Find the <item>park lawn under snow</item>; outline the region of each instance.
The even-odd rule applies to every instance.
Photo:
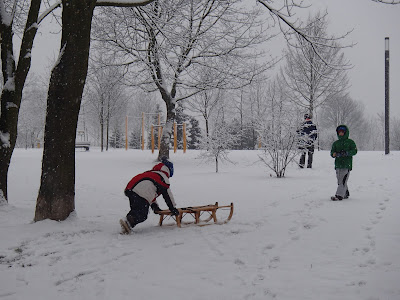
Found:
[[[232,220],[228,224],[199,227],[158,226],[158,217],[151,212],[148,219],[136,227],[130,236],[120,235],[119,219],[125,216],[129,207],[128,200],[123,193],[124,187],[133,176],[152,167],[156,156],[148,151],[118,150],[101,153],[98,149],[76,152],[76,213],[63,222],[47,220],[33,223],[35,203],[40,181],[41,151],[17,149],[14,153],[9,174],[9,205],[0,207],[0,299],[87,299],[199,299],[325,299],[355,300],[400,299],[400,171],[400,152],[385,155],[381,152],[359,152],[354,159],[354,168],[349,180],[351,199],[333,203],[329,199],[336,189],[333,160],[327,151],[315,152],[314,169],[299,169],[295,163],[288,168],[286,178],[278,179],[257,160],[257,151],[232,151],[229,156],[236,164],[224,164],[216,174],[214,164],[204,164],[199,160],[197,151],[180,152],[170,155],[176,170],[171,185],[178,207],[211,204],[217,201],[222,205],[234,202],[235,210]],[[225,218],[228,211],[217,210],[218,217]],[[160,199],[160,207],[165,208],[165,203]]]

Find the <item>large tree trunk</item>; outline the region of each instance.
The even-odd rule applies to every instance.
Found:
[[[167,115],[165,127],[163,128],[160,146],[158,157],[158,160],[161,160],[162,157],[166,157],[169,158],[169,148],[171,141],[171,136],[173,132],[173,126],[175,118],[175,107],[176,105],[174,99],[167,95],[163,95],[162,97],[165,103],[166,103],[167,111]]]
[[[2,73],[3,73],[4,85],[1,96],[0,133],[0,203],[6,203],[8,198],[7,190],[8,172],[12,154],[15,147],[17,136],[17,128],[20,105],[21,104],[22,92],[31,64],[31,53],[33,42],[37,32],[37,26],[34,25],[37,21],[40,8],[41,0],[32,0],[27,19],[20,49],[20,52],[17,69],[15,66],[15,61],[13,51],[13,40],[12,22],[6,25],[6,20],[0,20],[1,51]]]
[[[52,71],[48,94],[44,149],[42,164],[41,184],[38,196],[34,220],[39,221],[44,219],[65,220],[75,208],[75,141],[77,124],[83,90],[87,74],[90,40],[91,22],[96,0],[63,0],[61,49],[58,61]]]
[[[101,152],[103,152],[104,148],[104,117],[103,104],[102,104],[100,116],[100,121],[101,135],[100,133],[101,137]]]
[[[8,26],[1,24],[1,49],[2,69],[4,81],[4,85],[1,96],[0,134],[0,204],[7,202],[7,182],[9,166],[16,139],[19,107],[20,101],[16,103],[15,90],[15,62],[13,52],[13,44],[12,40],[13,34],[12,29],[12,25]]]

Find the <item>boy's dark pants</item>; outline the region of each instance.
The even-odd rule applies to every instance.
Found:
[[[131,210],[129,212],[126,217],[128,221],[132,228],[139,223],[143,222],[147,219],[149,210],[149,202],[135,193],[131,191],[125,191],[125,195],[129,198]]]
[[[301,155],[299,164],[301,168],[303,168],[305,164],[305,162],[306,154],[308,153],[307,169],[308,168],[312,168],[313,156],[314,151],[314,147],[309,147],[305,149],[304,148]]]

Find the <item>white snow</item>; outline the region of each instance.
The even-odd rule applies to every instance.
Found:
[[[67,42],[65,42],[61,49],[59,53],[59,55],[56,62],[55,63],[53,69],[56,68],[61,61],[62,58],[64,54],[65,49],[67,45]]]
[[[367,300],[380,299],[400,300],[400,217],[400,152],[394,152],[386,156],[381,152],[359,152],[354,159],[354,168],[349,179],[350,199],[334,202],[329,200],[336,190],[336,179],[332,159],[326,151],[316,152],[313,169],[299,169],[294,164],[289,166],[284,179],[276,179],[257,159],[257,151],[232,151],[229,157],[238,164],[221,165],[219,174],[214,172],[215,165],[200,164],[197,151],[179,152],[170,156],[176,170],[171,185],[178,207],[211,204],[217,201],[222,205],[234,202],[235,210],[232,220],[228,224],[197,227],[158,226],[158,217],[151,212],[147,220],[134,228],[134,234],[127,236],[120,235],[119,218],[124,217],[129,208],[128,200],[123,193],[124,187],[133,176],[152,167],[156,156],[149,151],[119,150],[102,153],[92,147],[90,152],[76,151],[76,213],[64,222],[46,221],[32,223],[39,184],[42,153],[39,149],[27,150],[15,149],[9,174],[9,205],[0,206],[0,296],[1,300],[18,299],[155,299],[263,299]],[[218,210],[218,217],[225,218],[227,211]],[[165,202],[159,199],[160,207],[166,208]]]
[[[18,108],[18,107],[15,103],[11,102],[7,102],[6,105],[6,109],[15,108],[19,109]]]
[[[5,133],[1,131],[0,132],[0,142],[1,142],[0,146],[4,147],[5,148],[11,147],[10,146],[10,134],[6,132],[7,133]]]
[[[96,5],[99,6],[105,5],[120,6],[138,6],[148,2],[148,0],[97,0]]]
[[[15,91],[15,80],[14,76],[11,76],[10,78],[9,76],[3,88],[5,90],[11,91]],[[12,64],[11,60],[10,62],[9,60],[9,64]],[[10,66],[9,68],[11,68]]]
[[[5,9],[4,1],[0,1],[0,15],[1,13],[0,19],[3,25],[8,26],[10,26],[12,22],[12,18],[11,14],[7,12],[6,7]]]

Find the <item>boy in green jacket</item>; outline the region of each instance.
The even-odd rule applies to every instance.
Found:
[[[330,197],[332,201],[335,201],[349,198],[349,193],[347,184],[350,173],[352,169],[352,158],[357,152],[357,148],[355,142],[351,139],[349,139],[349,131],[347,125],[339,125],[336,129],[338,140],[333,143],[330,154],[335,160],[335,167],[338,185],[337,190],[335,196]]]

